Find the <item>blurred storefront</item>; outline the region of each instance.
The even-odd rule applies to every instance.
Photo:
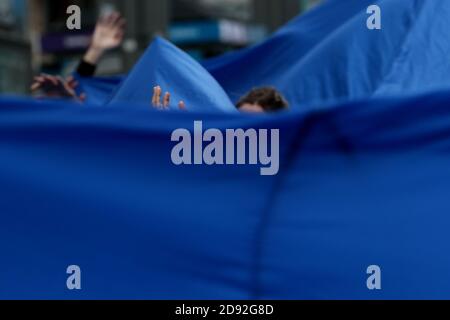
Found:
[[[25,0],[0,0],[0,92],[7,92],[13,94],[22,94],[27,92],[31,73],[31,58],[30,43],[27,36],[27,22],[26,18],[27,8]]]
[[[296,15],[312,3],[318,1],[306,0],[153,0],[109,0],[60,0],[56,2],[51,0],[32,0],[31,1],[45,1],[45,12],[47,24],[42,39],[43,66],[45,71],[71,70],[79,57],[89,44],[89,33],[93,30],[97,16],[104,11],[119,10],[128,20],[127,38],[122,49],[109,53],[98,70],[102,74],[115,74],[125,72],[130,68],[156,35],[163,35],[197,59],[209,58],[237,48],[241,48],[262,40],[270,33]],[[83,30],[79,32],[65,30],[65,9],[71,4],[78,4],[82,9]]]
[[[204,0],[174,0],[171,9],[171,21],[168,32],[168,38],[173,42],[188,52],[193,56],[199,59],[211,57],[225,52],[234,49],[247,46],[255,42],[262,40],[268,33],[268,28],[262,24],[256,23],[256,14],[255,5],[256,1],[250,0],[230,0],[226,1]]]
[[[121,12],[127,20],[127,35],[122,47],[107,54],[99,67],[99,74],[106,75],[125,73],[129,70],[156,35],[163,35],[196,58],[201,59],[212,57],[234,49],[241,48],[262,40],[272,32],[302,11],[314,4],[319,0],[126,0],[0,0],[0,92],[23,93],[27,91],[33,73],[44,72],[59,74],[68,74],[73,70],[90,41],[90,35],[100,14],[117,10]],[[67,8],[71,5],[78,5],[82,10],[82,30],[71,31],[66,28]]]

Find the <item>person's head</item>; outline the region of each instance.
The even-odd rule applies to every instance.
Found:
[[[262,87],[260,88],[256,88],[251,90],[248,94],[241,98],[237,104],[237,108],[242,112],[257,113],[272,112],[276,112],[288,109],[289,105],[288,103],[282,95],[282,94],[272,87]]]

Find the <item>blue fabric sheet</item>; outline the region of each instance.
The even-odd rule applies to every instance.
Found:
[[[227,114],[167,113],[135,108],[112,107],[107,113],[103,108],[81,108],[76,105],[24,101],[2,100],[0,122],[0,239],[1,247],[0,298],[52,298],[85,299],[126,298],[215,299],[277,298],[298,299],[348,298],[365,299],[450,298],[450,259],[448,182],[450,178],[449,160],[450,94],[445,92],[407,99],[382,99],[355,103],[316,113],[257,117]],[[191,128],[197,119],[203,119],[206,128],[281,128],[281,167],[279,176],[261,177],[254,166],[209,167],[205,166],[177,167],[170,162],[170,132],[177,128]],[[373,264],[383,267],[383,290],[373,292],[366,289],[366,268]],[[66,267],[73,264],[82,267],[82,290],[74,292],[65,289]]]
[[[307,109],[314,105],[320,107],[320,103],[361,98],[376,95],[390,95],[423,92],[442,89],[450,87],[450,64],[447,56],[450,51],[450,42],[448,34],[448,22],[450,15],[450,5],[449,1],[399,0],[354,0],[336,1],[332,0],[303,16],[298,17],[262,44],[249,49],[205,62],[204,65],[219,82],[234,101],[253,87],[264,85],[272,85],[282,91],[295,109]],[[380,7],[382,16],[382,30],[369,30],[366,26],[366,21],[369,16],[366,12],[367,7],[375,3]],[[235,75],[238,71],[241,81],[235,81]]]
[[[76,89],[78,95],[85,94],[86,98],[87,105],[95,105],[102,106],[111,99],[113,95],[119,87],[123,80],[124,80],[125,76],[103,77],[82,77],[76,73],[72,74],[77,81],[78,85]]]
[[[450,40],[443,28],[450,17],[449,1],[378,1],[383,13],[383,30],[369,32],[365,27],[367,1],[331,1],[290,23],[262,45],[204,63],[206,70],[161,38],[157,40],[125,79],[100,87],[94,78],[81,85],[101,88],[84,107],[65,101],[40,101],[2,97],[0,101],[0,299],[283,299],[450,299],[450,222],[448,194],[450,177],[450,98],[448,52]],[[172,148],[171,133],[180,127],[193,131],[194,122],[202,119],[205,129],[261,128],[280,129],[280,172],[274,176],[261,176],[256,166],[175,166],[170,158]],[[288,97],[294,110],[276,115],[245,115],[234,112],[231,101],[250,87],[263,84],[278,85]],[[185,99],[189,112],[174,110],[163,112],[150,108],[151,89],[156,83],[174,92],[174,101]],[[68,291],[66,285],[68,265],[80,265],[82,272],[82,291]],[[382,290],[367,290],[367,269],[371,264],[382,267]]]

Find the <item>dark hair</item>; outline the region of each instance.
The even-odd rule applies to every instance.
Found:
[[[267,112],[274,112],[284,110],[290,107],[285,98],[282,95],[282,94],[272,87],[261,87],[252,89],[247,95],[241,98],[237,104],[237,109],[241,108],[245,104],[255,104],[259,105]]]

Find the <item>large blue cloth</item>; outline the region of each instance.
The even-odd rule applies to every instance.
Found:
[[[450,13],[450,2],[443,0],[434,1],[416,0],[407,1],[401,0],[330,0],[303,16],[298,17],[262,44],[239,52],[205,62],[204,65],[219,82],[234,101],[254,86],[271,85],[276,87],[284,93],[294,108],[307,109],[325,102],[362,98],[377,95],[387,95],[423,92],[450,87],[450,65],[447,54],[450,50],[450,42],[447,30]],[[366,26],[368,6],[376,4],[381,8],[382,30],[369,30]],[[240,74],[240,81],[235,81],[235,73]]]
[[[312,299],[337,298],[366,299],[450,298],[449,216],[450,146],[450,93],[444,92],[420,97],[374,100],[350,104],[315,113],[297,113],[274,116],[254,116],[159,112],[148,109],[112,107],[107,112],[102,108],[84,108],[68,104],[5,100],[0,102],[0,241],[1,247],[0,298],[135,299],[232,299],[263,298]],[[279,176],[262,177],[254,166],[174,166],[171,161],[171,130],[191,127],[200,118],[208,128],[281,128],[281,166]],[[66,290],[66,267],[77,264],[82,270],[82,291]],[[382,291],[368,291],[366,268],[376,264],[382,269]]]
[[[99,85],[96,79],[82,79],[82,85],[93,93],[84,106],[66,101],[35,101],[30,99],[0,98],[0,299],[376,299],[450,299],[449,183],[450,179],[450,97],[448,51],[450,40],[443,29],[450,16],[449,1],[375,1],[382,8],[383,30],[367,31],[365,8],[374,1],[331,1],[292,22],[264,44],[200,65],[161,38],[157,40],[127,77]],[[176,166],[171,160],[171,132],[182,127],[194,132],[194,121],[202,121],[205,129],[280,129],[280,169],[277,176],[261,176],[257,165],[214,166],[200,165]],[[232,102],[250,87],[265,84],[276,85],[289,97],[293,111],[274,115],[245,115],[235,112]],[[151,89],[157,83],[173,93],[173,110],[178,99],[185,100],[189,112],[174,110],[164,112],[151,109]],[[67,266],[80,266],[82,290],[67,290]],[[381,290],[367,289],[367,267],[374,265],[381,267]]]

